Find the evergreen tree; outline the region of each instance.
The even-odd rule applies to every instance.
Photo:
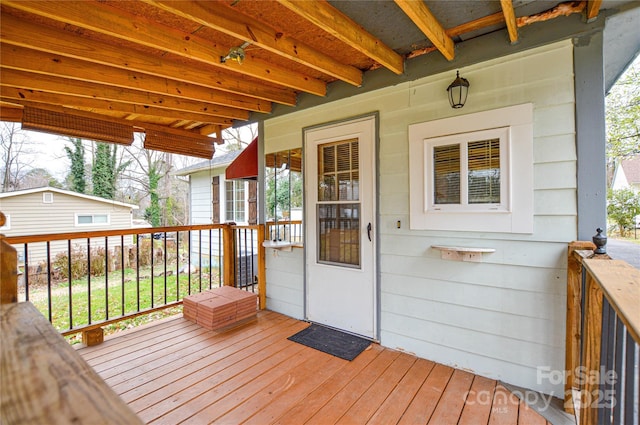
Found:
[[[115,165],[112,161],[111,145],[104,143],[97,143],[94,165],[92,171],[93,195],[108,199],[113,199],[115,194],[115,182],[114,169]]]
[[[73,148],[73,150],[68,146],[64,147],[67,156],[71,162],[70,173],[69,177],[70,183],[70,190],[80,193],[85,193],[86,188],[85,171],[84,147],[80,138],[69,138]]]

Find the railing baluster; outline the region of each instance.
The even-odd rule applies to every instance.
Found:
[[[105,239],[105,266],[104,270],[105,274],[105,316],[107,321],[109,318],[109,291],[108,293],[109,285],[109,281],[108,277],[109,271],[109,258],[108,239],[108,235]]]
[[[28,244],[24,242],[24,260],[25,268],[23,276],[24,276],[25,296],[25,300],[29,302],[29,267]]]
[[[622,394],[623,376],[624,366],[623,361],[624,353],[625,327],[619,316],[616,316],[616,330],[615,345],[616,349],[614,363],[614,369],[616,381],[614,385],[614,395],[616,402],[613,409],[613,423],[621,423],[621,414],[624,401],[621,396]]]
[[[152,309],[154,306],[154,288],[155,284],[154,273],[154,256],[155,258],[154,251],[154,234],[155,233],[151,232],[150,237],[150,242],[151,246],[150,253],[151,258],[150,261],[150,278],[151,280],[150,291],[151,298],[150,303]]]
[[[210,227],[208,230],[209,236],[208,240],[209,258],[209,289],[212,289],[212,282],[213,266],[212,245],[212,230]]]
[[[188,293],[190,296],[191,292],[191,260],[192,242],[191,237],[192,239],[192,233],[190,229],[188,232],[188,266],[187,264],[188,272]]]
[[[202,231],[198,229],[199,247],[199,265],[198,269],[199,277],[199,291],[197,292],[202,292]]]
[[[89,236],[87,239],[87,289],[88,307],[87,309],[88,319],[89,326],[92,322],[92,317],[91,294],[91,244]]]
[[[46,262],[47,284],[48,310],[48,314],[49,322],[53,323],[52,318],[53,313],[52,308],[52,300],[51,277],[52,271],[51,267],[50,248],[50,241],[47,241],[46,246]]]
[[[615,340],[615,312],[611,307],[606,297],[604,297],[602,309],[602,339],[600,361],[600,370],[609,371],[613,369],[615,353],[614,338]],[[598,423],[604,424],[610,422],[612,407],[611,400],[605,396],[612,395],[612,383],[608,377],[608,373],[600,376],[599,401],[602,405],[598,410]]]
[[[68,290],[69,302],[68,306],[69,322],[69,329],[73,329],[73,317],[72,306],[73,302],[72,287],[72,256],[71,241],[70,238],[67,242],[67,248],[68,256],[67,254],[68,280],[69,287]]]
[[[137,311],[140,311],[140,259],[139,261],[140,255],[140,244],[141,238],[139,233],[136,237],[136,245],[135,243],[136,249],[136,286],[137,290],[136,293]]]
[[[125,314],[125,264],[124,247],[125,249],[124,242],[124,235],[121,235],[121,278],[122,276],[121,283],[121,304],[122,308],[121,311],[121,315],[124,316]]]
[[[163,259],[164,265],[164,304],[167,304],[167,268],[168,264],[167,247],[167,233],[165,230],[164,235],[163,243],[164,251]]]
[[[219,227],[217,232],[218,238],[218,287],[221,287],[223,283],[223,279],[222,266],[224,260],[221,254],[223,252],[222,236],[223,232],[222,231]]]
[[[640,373],[636,368],[638,364],[636,355],[638,344],[635,343],[633,338],[628,329],[625,335],[626,344],[625,355],[625,366],[624,379],[625,383],[624,396],[624,413],[624,424],[638,424],[638,411],[634,411],[634,400],[637,408],[640,401],[635,387],[637,374]]]
[[[180,271],[180,258],[179,247],[180,233],[178,230],[176,233],[176,241],[175,239],[176,247],[176,297],[176,301],[178,301],[180,297],[179,294]]]

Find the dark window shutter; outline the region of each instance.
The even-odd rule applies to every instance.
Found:
[[[212,182],[212,221],[215,225],[220,223],[220,176],[214,176]]]
[[[258,220],[257,201],[257,181],[253,180],[250,180],[248,186],[249,186],[248,195],[248,209],[249,207],[248,224],[253,225],[257,224]]]

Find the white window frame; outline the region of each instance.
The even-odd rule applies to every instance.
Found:
[[[223,187],[224,211],[222,211],[222,216],[223,222],[229,222],[228,218],[227,197],[227,184],[232,183],[234,187],[233,190],[234,197],[233,202],[234,209],[233,213],[234,219],[232,221],[238,224],[246,224],[248,221],[248,182],[241,180],[242,181],[234,180],[225,180]],[[236,216],[235,207],[235,202],[237,201],[235,198],[237,191],[237,185],[242,185],[244,192],[244,197],[243,201],[244,205],[243,220],[235,220]]]
[[[509,191],[509,163],[510,131],[509,127],[498,128],[426,139],[424,141],[425,163],[426,167],[425,178],[427,185],[427,192],[425,210],[430,210],[444,212],[477,212],[481,211],[492,212],[510,212]],[[500,139],[500,203],[474,204],[468,204],[468,154],[467,147],[470,142],[487,140]],[[459,145],[461,166],[460,173],[460,204],[435,204],[434,175],[434,147],[446,145]]]
[[[533,233],[533,103],[524,104],[415,124],[409,126],[410,229],[492,232],[511,233]],[[501,201],[499,205],[493,204],[461,205],[443,204],[433,205],[433,146],[440,144],[453,144],[464,140],[473,141],[494,138],[497,133],[500,137],[501,149],[500,157],[501,167],[501,182],[504,178],[505,187],[501,187]],[[461,185],[467,176],[461,176]]]
[[[42,195],[42,202],[46,204],[50,204],[53,203],[54,199],[54,193],[52,192],[43,192]]]
[[[5,214],[5,216],[6,220],[4,225],[2,226],[0,226],[0,232],[6,231],[11,229],[11,215],[9,214]]]
[[[75,213],[75,227],[89,227],[110,226],[110,213]],[[92,223],[79,223],[79,217],[85,217],[90,215],[92,218]],[[106,216],[107,219],[106,222],[101,222],[97,223],[93,222],[93,221],[96,216]]]

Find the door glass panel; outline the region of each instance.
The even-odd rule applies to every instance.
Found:
[[[320,263],[340,265],[350,267],[360,267],[360,210],[359,197],[358,140],[347,140],[333,143],[318,145],[318,203],[317,207],[318,245],[318,259]]]

